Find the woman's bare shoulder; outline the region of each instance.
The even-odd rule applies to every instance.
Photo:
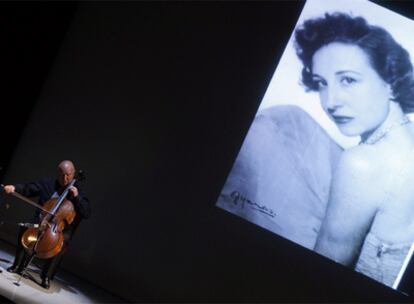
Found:
[[[363,204],[372,205],[371,207],[379,207],[375,204],[381,200],[383,195],[382,191],[382,187],[386,182],[386,178],[388,178],[381,167],[381,156],[370,146],[360,145],[346,150],[342,155],[334,174],[332,186],[333,186],[333,191],[332,195],[336,196],[336,199],[341,200],[341,197],[358,201],[358,202]]]
[[[361,177],[368,176],[375,174],[380,164],[381,158],[378,152],[370,146],[363,145],[359,145],[346,150],[342,153],[337,169],[339,173],[344,173],[353,175]]]

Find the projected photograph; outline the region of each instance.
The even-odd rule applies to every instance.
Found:
[[[389,287],[408,293],[413,292],[406,288],[414,242],[414,126],[414,82],[413,69],[414,47],[414,21],[372,2],[363,0],[308,0],[305,4],[231,170],[216,203],[218,207],[371,278]]]

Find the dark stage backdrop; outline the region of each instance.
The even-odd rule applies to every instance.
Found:
[[[3,182],[11,183],[31,180],[44,175],[53,175],[58,161],[71,158],[88,175],[84,185],[93,206],[93,217],[82,223],[64,260],[62,267],[130,301],[274,302],[279,301],[392,301],[409,299],[365,277],[338,265],[216,207],[215,203],[303,5],[299,0],[256,3],[234,2],[203,2],[155,3],[129,2],[120,3],[102,2],[80,3],[38,97],[3,177]],[[4,220],[10,223],[20,221],[31,214],[32,208],[14,200],[8,211],[3,203]],[[17,230],[13,224],[3,224],[0,237],[14,243]],[[414,12],[414,7],[400,2],[400,13],[408,16]]]

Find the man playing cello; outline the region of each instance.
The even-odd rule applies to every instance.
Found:
[[[20,184],[4,186],[4,191],[9,194],[16,192],[27,197],[39,197],[39,205],[43,206],[48,200],[59,197],[75,178],[76,169],[72,161],[64,160],[58,166],[57,178],[44,178],[38,181]],[[61,261],[63,255],[75,231],[81,220],[89,218],[91,214],[91,208],[88,198],[84,195],[76,181],[70,188],[66,198],[72,203],[75,209],[76,215],[72,223],[66,226],[63,231],[64,241],[62,249],[53,257],[46,259],[41,272],[42,286],[47,289],[50,287],[50,280],[53,280],[54,276]],[[13,265],[7,269],[8,272],[21,274],[30,261],[29,256],[22,244],[22,237],[28,228],[21,227],[18,237],[17,244],[17,248]],[[39,224],[41,220],[41,210],[36,209],[33,224]]]

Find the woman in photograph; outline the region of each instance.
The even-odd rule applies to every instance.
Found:
[[[295,45],[297,54],[303,64],[302,81],[307,90],[318,92],[322,108],[345,136],[361,136],[360,144],[344,151],[341,155],[332,178],[328,203],[325,216],[318,234],[315,250],[319,253],[344,265],[349,266],[391,287],[395,281],[414,238],[414,127],[406,115],[414,110],[414,85],[412,64],[408,52],[398,44],[388,32],[382,28],[368,24],[362,17],[354,17],[340,12],[305,21],[295,32]]]

